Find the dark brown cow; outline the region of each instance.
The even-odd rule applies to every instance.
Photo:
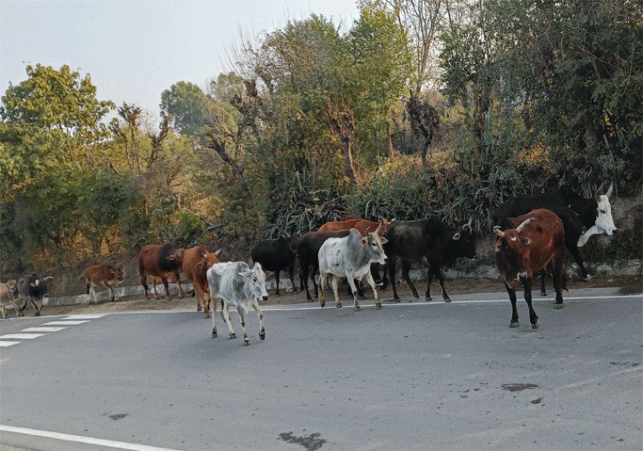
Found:
[[[142,248],[138,256],[139,266],[139,271],[141,278],[141,283],[144,288],[145,296],[149,298],[147,281],[147,277],[151,276],[155,284],[156,279],[160,279],[165,288],[168,299],[170,299],[168,281],[177,281],[179,289],[179,297],[183,297],[183,293],[179,274],[182,269],[182,262],[180,256],[175,254],[173,247],[169,242],[163,245],[147,245]],[[157,294],[155,288],[155,298]]]
[[[379,230],[379,236],[383,236],[389,224],[388,220],[384,218],[378,222],[374,222],[364,219],[354,218],[342,221],[328,222],[321,226],[318,230],[318,232],[348,231],[354,228],[358,230],[362,236],[366,236],[367,230],[370,231]],[[381,228],[377,228],[381,226]]]
[[[564,276],[563,259],[565,247],[565,238],[562,220],[550,210],[544,209],[536,209],[525,215],[510,219],[515,228],[503,231],[498,228],[493,229],[498,236],[495,246],[496,266],[504,282],[509,295],[512,308],[512,315],[510,327],[518,327],[519,319],[516,303],[516,287],[520,282],[524,287],[524,297],[529,309],[530,320],[532,328],[537,329],[539,325],[538,318],[532,306],[532,292],[534,273],[545,268],[552,273],[556,295],[556,308],[563,308],[562,291],[564,287]]]
[[[113,291],[114,286],[122,282],[124,278],[123,266],[116,268],[108,264],[100,264],[88,267],[85,272],[85,277],[87,285],[87,293],[90,294],[93,302],[97,303],[96,287],[102,286],[107,288],[109,291],[109,300],[113,302],[115,300],[114,289]]]
[[[218,255],[221,250],[212,253],[208,252],[204,245],[200,245],[185,250],[181,249],[175,253],[182,259],[182,270],[188,281],[192,283],[197,301],[197,311],[201,311],[201,303],[203,303],[203,308],[206,318],[210,318],[210,307],[209,284],[207,280],[207,270],[214,264],[219,263]]]

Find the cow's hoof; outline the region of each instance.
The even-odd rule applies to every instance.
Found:
[[[212,337],[215,338],[217,337],[217,332],[218,331],[214,330],[212,332]]]
[[[36,312],[35,315],[36,316],[40,316],[40,312]]]
[[[544,297],[547,296],[547,292],[546,291],[542,291],[541,290],[540,295]]]
[[[380,303],[376,303],[375,305],[378,310],[382,308],[382,304]]]
[[[449,303],[452,302],[450,298],[447,296],[443,298],[443,299],[445,303]]]
[[[564,304],[562,303],[555,303],[553,307],[556,309],[560,309],[564,308]]]
[[[536,322],[531,324],[532,329],[538,329],[539,327],[539,323],[537,320]]]
[[[245,346],[249,346],[249,344],[250,344],[248,339],[245,339],[243,345]]]
[[[337,303],[336,306],[336,308],[342,308],[342,304],[341,303]]]
[[[200,305],[198,306],[197,307],[196,311],[198,312],[202,311],[202,307]]]
[[[211,318],[211,317],[210,313],[206,313],[205,316],[206,319]]]
[[[359,306],[355,306],[354,309],[354,311],[360,311],[361,309],[361,307]]]
[[[260,332],[259,337],[261,340],[265,340],[265,330],[264,330]]]
[[[230,333],[229,335],[229,339],[236,339],[236,334],[234,333]]]
[[[517,320],[516,322],[512,322],[510,325],[510,328],[515,328],[519,326],[519,322]]]
[[[392,302],[396,303],[400,303],[401,301],[399,297],[394,297],[393,301]]]

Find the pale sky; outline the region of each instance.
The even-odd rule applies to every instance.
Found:
[[[179,81],[191,82],[203,88],[220,73],[230,70],[226,56],[240,41],[240,32],[247,39],[282,28],[291,20],[304,20],[312,14],[322,15],[346,31],[359,16],[356,0],[261,0],[197,1],[142,0],[14,1],[0,0],[0,95],[4,95],[10,82],[15,86],[27,79],[26,66],[39,64],[57,69],[64,65],[84,76],[89,73],[99,100],[112,100],[118,107],[124,102],[142,107],[152,117],[158,117],[161,93]]]

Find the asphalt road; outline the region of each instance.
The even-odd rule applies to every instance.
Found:
[[[643,296],[619,296],[616,288],[575,290],[565,294],[565,309],[554,310],[551,297],[534,299],[541,326],[532,331],[524,301],[519,302],[521,327],[509,329],[511,310],[506,293],[454,295],[451,305],[441,301],[389,304],[377,311],[368,300],[359,313],[348,307],[319,309],[315,304],[265,307],[266,341],[258,340],[256,315],[249,313],[250,346],[244,348],[241,338],[229,340],[223,323],[218,316],[219,338],[210,338],[211,322],[195,311],[155,311],[87,316],[34,317],[0,320],[0,445],[0,449],[85,450],[246,450],[487,450],[541,449],[588,450],[642,450]],[[232,316],[234,328],[241,337],[237,315]]]

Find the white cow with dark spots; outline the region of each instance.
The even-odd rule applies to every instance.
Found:
[[[364,277],[373,290],[376,307],[381,308],[375,283],[371,274],[371,263],[377,263],[384,264],[386,257],[382,245],[388,241],[378,235],[381,223],[377,230],[363,237],[357,229],[351,229],[349,235],[341,238],[328,238],[321,247],[318,254],[320,277],[319,303],[323,308],[325,304],[324,289],[328,278],[334,293],[336,307],[341,307],[337,291],[339,279],[346,277],[354,297],[354,308],[357,312],[360,308],[357,298],[357,291],[354,280],[361,281]]]
[[[216,299],[223,299],[222,316],[229,329],[229,338],[237,338],[230,323],[229,314],[230,305],[235,306],[239,315],[244,336],[244,345],[248,345],[249,341],[246,331],[245,315],[252,307],[257,313],[260,327],[259,336],[261,340],[265,339],[265,330],[263,324],[263,315],[258,304],[258,299],[265,301],[269,298],[265,286],[265,274],[260,264],[256,262],[252,269],[244,262],[226,262],[213,265],[207,272],[207,278],[209,285],[213,311],[212,320],[212,336],[217,337],[216,322]]]

